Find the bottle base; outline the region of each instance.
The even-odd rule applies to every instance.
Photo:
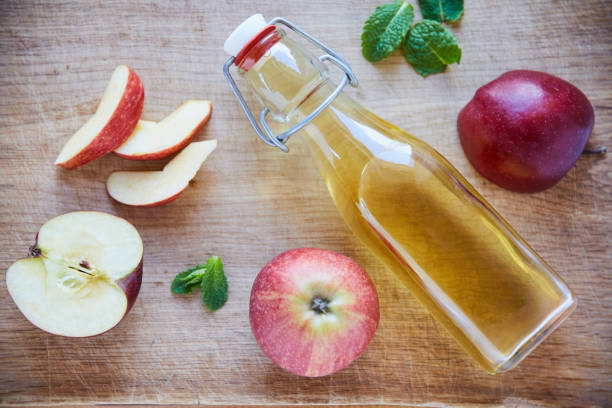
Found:
[[[485,367],[490,374],[497,374],[505,372],[515,367],[537,347],[541,343],[564,322],[567,317],[573,312],[577,305],[576,298],[572,295],[564,304],[560,306],[556,314],[546,321],[543,322],[540,330],[536,332],[533,336],[527,339],[507,359],[499,364],[491,371],[491,367]]]

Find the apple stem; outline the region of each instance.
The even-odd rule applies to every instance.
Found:
[[[327,314],[329,310],[329,300],[325,298],[320,296],[315,296],[317,297],[314,297],[311,304],[311,308],[315,313],[320,314]]]
[[[603,155],[607,153],[607,149],[606,146],[599,146],[599,147],[592,149],[588,149],[588,148],[583,150],[582,154],[593,155],[591,154]]]

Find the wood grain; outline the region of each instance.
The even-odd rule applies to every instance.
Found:
[[[477,174],[462,154],[455,127],[456,115],[478,87],[509,69],[524,68],[546,71],[571,81],[588,95],[595,108],[596,123],[591,145],[612,144],[612,5],[601,1],[468,1],[464,18],[452,28],[463,50],[462,63],[425,80],[413,72],[398,52],[379,64],[368,64],[360,54],[360,30],[379,1],[326,2],[200,1],[66,1],[44,2],[5,0],[0,3],[0,248],[0,270],[5,271],[14,260],[24,256],[40,226],[50,217],[73,210],[102,210],[124,217],[139,229],[145,244],[145,271],[141,293],[129,317],[109,333],[94,338],[72,339],[45,334],[26,321],[10,299],[4,279],[0,279],[0,401],[1,405],[104,404],[358,404],[555,406],[608,406],[612,398],[612,334],[610,266],[612,262],[612,158],[583,157],[558,186],[540,194],[518,195],[493,186]],[[579,305],[569,320],[513,371],[492,377],[475,366],[407,291],[346,228],[338,214],[300,138],[293,139],[287,156],[259,142],[224,80],[222,43],[235,25],[254,12],[289,18],[330,45],[350,62],[360,81],[360,89],[347,91],[373,111],[430,143],[449,159],[568,282],[577,294]],[[248,324],[248,295],[255,275],[266,262],[281,251],[298,246],[320,246],[354,257],[369,273],[380,292],[381,323],[375,338],[360,359],[342,372],[320,379],[300,379],[274,366],[257,347]],[[121,63],[130,65],[144,81],[146,96],[143,119],[159,120],[188,98],[212,99],[214,115],[195,140],[217,138],[221,142],[187,191],[177,201],[158,208],[130,208],[114,202],[105,192],[104,181],[113,169],[160,169],[164,162],[131,162],[109,155],[72,172],[52,166],[64,141],[92,114],[114,67]],[[228,304],[214,314],[205,312],[198,297],[172,297],[168,286],[175,273],[214,254],[223,258],[230,285]]]

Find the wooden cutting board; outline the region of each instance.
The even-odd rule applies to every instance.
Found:
[[[586,93],[595,107],[596,123],[590,145],[612,144],[612,5],[599,1],[467,1],[465,17],[451,28],[463,49],[462,63],[426,80],[417,75],[398,53],[378,64],[367,63],[360,54],[360,28],[379,1],[326,2],[200,1],[147,2],[143,1],[45,2],[3,0],[0,4],[0,267],[2,275],[13,261],[25,255],[40,226],[51,217],[73,210],[103,210],[126,218],[138,228],[145,242],[145,272],[140,296],[129,316],[116,328],[101,336],[83,339],[62,338],[44,333],[25,320],[9,297],[4,278],[0,279],[0,405],[99,404],[404,404],[408,405],[607,406],[612,398],[612,334],[610,266],[612,262],[612,157],[583,157],[558,185],[540,194],[522,195],[505,191],[484,180],[468,163],[460,147],[455,126],[457,114],[478,87],[509,69],[524,68],[546,71],[571,81]],[[257,140],[222,75],[224,39],[239,22],[255,12],[288,18],[330,45],[349,61],[361,82],[359,89],[346,91],[373,111],[430,143],[450,160],[567,281],[580,300],[573,315],[516,369],[493,377],[475,366],[391,273],[386,270],[350,232],[340,218],[299,136],[292,139],[287,156]],[[368,271],[380,294],[381,322],[377,334],[360,359],[342,372],[320,379],[301,379],[274,366],[256,345],[248,323],[249,290],[256,274],[267,261],[285,249],[302,246],[324,247],[353,257]],[[129,64],[144,81],[146,96],[143,119],[160,120],[186,99],[202,98],[214,101],[213,116],[195,140],[218,138],[220,144],[185,193],[177,201],[157,208],[131,208],[112,201],[105,192],[105,180],[113,170],[160,169],[166,161],[132,162],[109,155],[71,172],[52,165],[64,142],[94,111],[115,65]],[[176,272],[201,262],[214,253],[223,259],[230,287],[228,304],[214,314],[203,309],[199,296],[171,296],[168,285]]]

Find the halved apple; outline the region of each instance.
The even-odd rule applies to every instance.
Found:
[[[176,199],[187,186],[190,180],[194,178],[197,172],[207,157],[217,146],[217,140],[210,140],[191,143],[167,164],[162,171],[125,171],[115,172],[110,175],[106,184],[107,190],[110,196],[121,203],[133,206],[154,206],[163,204]]]
[[[121,64],[115,70],[106,89],[95,114],[68,140],[54,163],[66,169],[73,169],[104,155],[112,151],[123,143],[129,138],[137,124],[142,112],[144,100],[144,89],[141,81],[131,68]]]
[[[187,100],[171,114],[158,123],[140,120],[132,135],[120,146],[114,150],[115,154],[126,159],[137,160],[151,160],[164,158],[180,150],[189,143],[195,135],[208,120],[212,111],[212,102],[201,100]]]
[[[93,336],[107,331],[119,323],[132,307],[140,290],[142,274],[143,243],[135,227],[123,219],[106,213],[91,211],[79,211],[61,215],[50,220],[42,226],[37,236],[37,241],[30,251],[32,257],[17,261],[9,267],[6,277],[8,291],[21,312],[32,324],[50,333],[73,337]]]

